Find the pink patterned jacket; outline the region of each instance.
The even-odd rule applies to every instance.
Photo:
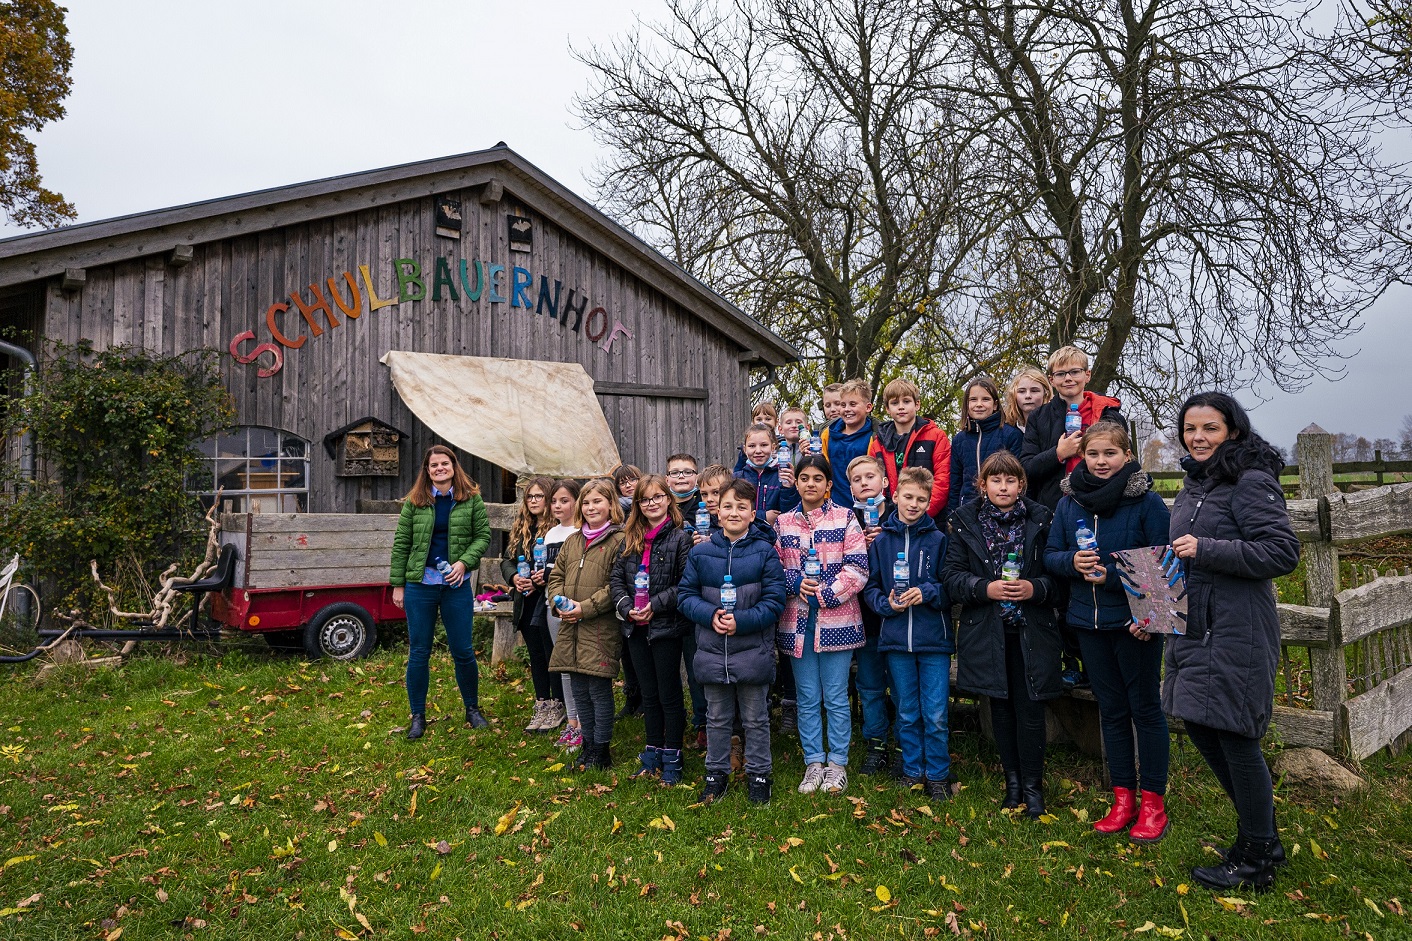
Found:
[[[822,569],[822,590],[817,614],[814,647],[816,653],[852,650],[866,643],[859,601],[869,573],[866,539],[858,521],[851,511],[829,500],[807,515],[802,506],[781,514],[775,522],[777,551],[784,566],[789,597],[776,633],[776,648],[796,658],[802,657],[810,612],[808,601],[799,595],[804,557],[811,546],[818,551]]]

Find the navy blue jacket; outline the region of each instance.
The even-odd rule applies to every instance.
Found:
[[[1096,515],[1082,507],[1068,491],[1068,478],[1063,481],[1065,495],[1059,502],[1049,532],[1044,566],[1055,579],[1067,581],[1070,589],[1066,623],[1071,627],[1104,630],[1126,630],[1132,619],[1131,610],[1111,553],[1120,550],[1168,544],[1170,514],[1162,498],[1150,490],[1150,479],[1146,473],[1136,472],[1130,477],[1122,499],[1111,514]],[[1097,537],[1099,557],[1107,572],[1106,580],[1101,586],[1085,579],[1073,569],[1073,558],[1078,550],[1076,535],[1080,519],[1084,520]]]
[[[736,472],[735,477],[745,480],[755,486],[757,492],[755,504],[756,519],[765,520],[767,511],[785,512],[793,509],[799,505],[800,499],[795,488],[785,488],[780,484],[778,468],[772,463],[762,468],[756,468],[747,462],[744,468]]]
[[[949,617],[950,599],[941,580],[941,572],[946,553],[946,538],[930,516],[924,513],[920,519],[908,526],[895,514],[884,520],[880,533],[869,548],[869,578],[864,591],[865,606],[881,615],[882,623],[878,651],[922,654],[955,654],[955,640]],[[888,600],[894,588],[893,568],[899,553],[904,553],[909,563],[911,584],[921,589],[923,602],[899,613],[894,610]]]
[[[950,487],[947,503],[948,512],[953,511],[963,503],[968,502],[979,495],[975,487],[975,481],[986,458],[999,450],[1008,450],[1018,458],[1024,442],[1024,433],[1013,425],[1003,423],[1003,416],[998,412],[981,422],[968,421],[966,428],[952,436],[951,443]]]
[[[697,649],[692,663],[696,680],[701,683],[762,685],[773,683],[775,672],[774,633],[786,605],[786,576],[775,546],[753,526],[732,545],[721,531],[713,532],[710,541],[694,546],[688,555],[686,568],[677,593],[677,610],[695,624]],[[736,634],[732,636],[719,635],[710,624],[719,607],[720,589],[728,573],[737,589]]]
[[[880,636],[882,625],[882,615],[869,605],[865,596],[861,600],[861,610],[865,636],[870,638]],[[866,499],[856,501],[852,511],[860,526],[866,534],[868,529],[866,505]],[[883,494],[879,515],[880,525],[895,513],[895,504]],[[895,560],[895,552],[891,560]],[[885,613],[891,613],[889,608]]]

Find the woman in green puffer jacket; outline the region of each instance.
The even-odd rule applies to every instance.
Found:
[[[412,718],[406,736],[413,741],[425,733],[425,706],[429,683],[429,661],[438,611],[444,625],[465,710],[465,721],[476,729],[488,725],[478,707],[478,672],[473,649],[474,587],[469,575],[476,570],[491,538],[488,515],[477,484],[465,473],[451,448],[436,444],[426,452],[417,481],[405,498],[394,538],[389,581],[393,587],[393,603],[406,610],[410,648],[405,680]]]

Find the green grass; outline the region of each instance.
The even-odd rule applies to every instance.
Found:
[[[40,687],[28,667],[0,675],[0,891],[0,939],[221,938],[564,938],[909,938],[954,936],[947,917],[965,937],[1155,938],[1159,929],[1181,929],[1185,938],[1412,938],[1412,828],[1407,757],[1370,762],[1375,790],[1342,804],[1281,791],[1280,824],[1293,861],[1270,894],[1233,893],[1225,903],[1190,882],[1188,868],[1214,859],[1202,841],[1225,841],[1234,830],[1233,813],[1191,747],[1173,748],[1172,834],[1160,845],[1142,848],[1095,834],[1087,822],[1107,811],[1096,762],[1061,748],[1052,751],[1049,781],[1053,819],[1040,824],[999,814],[994,752],[970,729],[953,736],[962,794],[946,805],[855,777],[846,797],[797,795],[801,766],[797,743],[776,737],[776,799],[767,809],[749,807],[738,787],[715,807],[693,807],[695,787],[670,790],[625,778],[641,737],[641,721],[621,723],[615,741],[616,775],[566,773],[550,740],[520,734],[530,698],[518,664],[496,679],[483,669],[482,703],[498,725],[478,733],[438,720],[419,744],[391,732],[406,719],[400,655],[387,649],[353,667],[239,651],[178,662],[139,656],[119,671],[90,674],[67,670]],[[432,715],[456,711],[457,698],[447,658],[434,658]],[[687,778],[699,784],[700,756],[691,754]]]

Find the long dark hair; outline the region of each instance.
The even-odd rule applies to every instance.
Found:
[[[833,479],[833,474],[831,464],[827,457],[821,454],[810,453],[800,458],[796,463],[794,469],[796,478],[804,469],[811,468],[819,470],[830,483]]]
[[[1268,472],[1278,480],[1283,470],[1284,460],[1279,451],[1253,430],[1247,412],[1232,396],[1221,392],[1209,391],[1194,394],[1184,402],[1177,415],[1176,424],[1177,439],[1186,450],[1186,443],[1182,431],[1186,414],[1190,409],[1200,407],[1212,408],[1221,413],[1230,434],[1207,462],[1206,475],[1217,481],[1235,482],[1246,469],[1259,469]]]

